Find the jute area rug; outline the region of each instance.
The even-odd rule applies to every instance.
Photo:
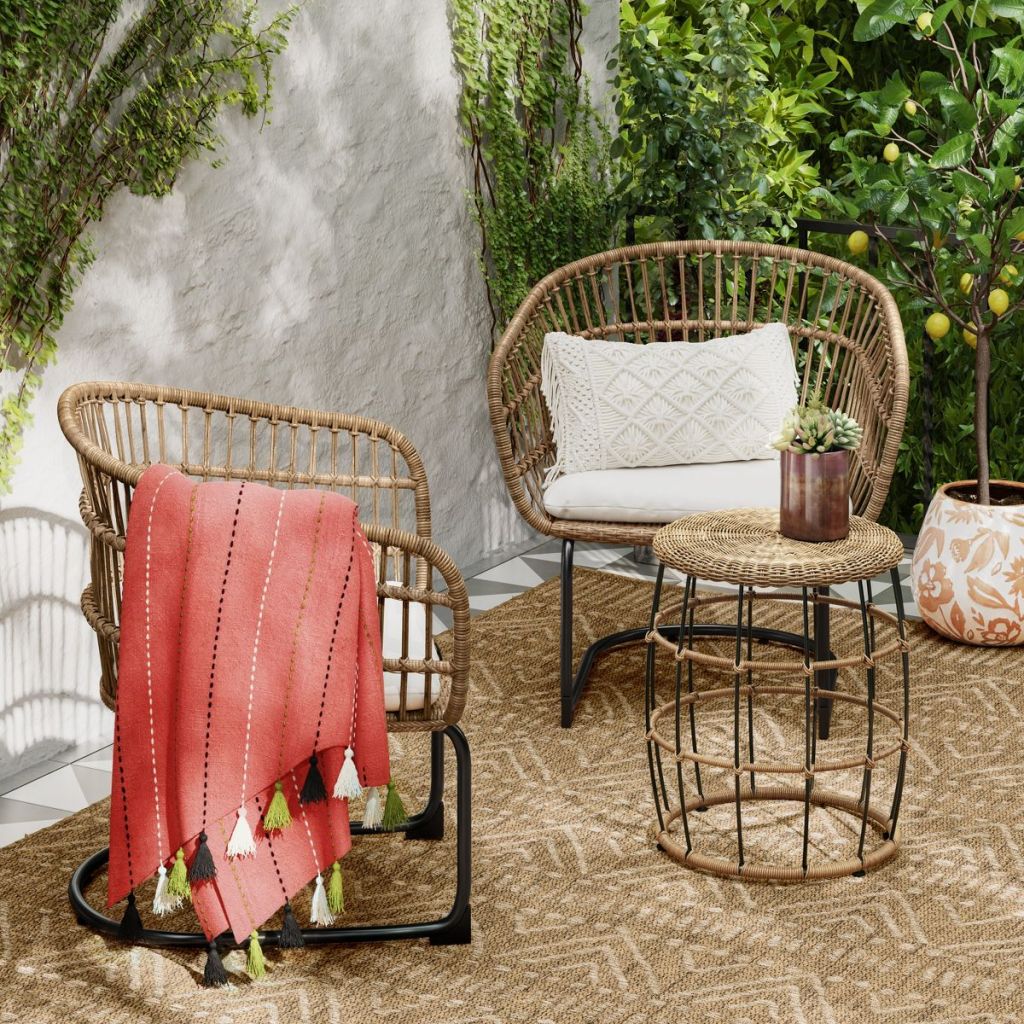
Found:
[[[642,733],[642,654],[636,649],[615,653],[599,663],[571,731],[557,727],[558,591],[554,580],[475,619],[472,701],[464,723],[474,755],[474,851],[473,940],[469,947],[431,947],[423,941],[268,952],[268,976],[250,983],[239,951],[225,957],[235,987],[211,991],[199,987],[204,953],[124,948],[75,925],[64,891],[74,864],[106,843],[106,806],[99,804],[0,852],[0,1019],[21,1024],[87,1022],[390,1022],[639,1024],[643,1022],[823,1022],[1014,1022],[1024,1019],[1024,798],[1021,793],[1024,656],[1019,652],[956,647],[915,626],[912,631],[914,741],[904,805],[901,851],[894,862],[865,878],[787,885],[722,880],[685,869],[656,850],[649,829],[654,817]],[[386,837],[359,840],[344,865],[349,921],[418,919],[443,910],[451,889],[451,831],[440,844]],[[642,582],[577,570],[578,643],[646,619],[651,587]],[[801,813],[782,804],[777,818],[752,820],[749,840],[758,854],[787,853]],[[780,702],[755,714],[758,742],[782,747],[791,741],[800,716]],[[398,774],[413,804],[426,747],[405,739],[397,746]],[[846,824],[816,811],[811,852],[817,857],[852,834]],[[853,746],[864,721],[854,705],[836,705],[834,750]],[[710,746],[723,739],[731,705],[698,722]],[[702,838],[729,850],[729,819],[708,814]],[[669,693],[672,667],[662,663],[659,687]],[[860,638],[857,631],[837,629],[837,643]],[[309,895],[295,904],[304,919]]]

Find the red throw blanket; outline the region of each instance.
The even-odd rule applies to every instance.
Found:
[[[356,504],[341,495],[313,490],[282,490],[250,483],[197,483],[165,465],[154,465],[142,476],[131,503],[125,558],[110,827],[109,902],[111,906],[155,874],[159,880],[153,910],[167,914],[190,896],[208,939],[229,928],[240,942],[350,847],[348,797],[390,780],[380,644],[372,556],[358,523]],[[319,878],[313,920],[330,923]]]

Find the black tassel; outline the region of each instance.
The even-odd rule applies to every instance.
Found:
[[[299,797],[300,804],[309,804],[327,801],[328,795],[324,781],[318,766],[318,761],[315,752],[310,758],[310,766]]]
[[[207,843],[207,835],[204,831],[199,836],[199,843],[188,873],[188,882],[193,883],[211,880],[216,877],[217,873],[213,859]]]
[[[304,947],[305,943],[302,932],[294,915],[290,902],[285,902],[282,926],[279,935],[278,946],[283,949]]]
[[[135,895],[132,891],[127,898],[127,906],[119,926],[118,935],[119,939],[128,942],[135,942],[142,936],[143,926],[137,907]]]
[[[210,941],[208,948],[208,955],[204,971],[203,982],[206,987],[221,987],[229,982],[215,941]]]

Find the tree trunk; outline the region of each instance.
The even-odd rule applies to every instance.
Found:
[[[977,462],[978,503],[986,506],[990,504],[990,480],[988,434],[988,400],[991,359],[989,331],[982,326],[977,333],[977,343],[975,357],[975,402],[974,421]]]

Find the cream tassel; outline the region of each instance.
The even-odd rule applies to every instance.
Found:
[[[162,863],[158,870],[158,880],[153,902],[153,912],[160,917],[166,915],[177,909],[178,903],[169,897],[167,891],[167,869]]]
[[[370,791],[365,807],[362,822],[363,827],[369,829],[376,829],[380,828],[383,820],[384,810],[378,787],[373,787]]]
[[[227,845],[226,852],[227,856],[231,858],[256,855],[257,850],[253,835],[247,819],[246,809],[243,805],[237,812],[237,819]]]
[[[328,927],[334,923],[334,917],[330,910],[322,876],[317,874],[314,894],[312,898],[310,920],[313,925]]]
[[[350,746],[345,749],[344,762],[337,778],[333,792],[333,796],[338,799],[357,798],[362,795],[362,788],[359,781],[358,772],[354,763],[354,749]]]

